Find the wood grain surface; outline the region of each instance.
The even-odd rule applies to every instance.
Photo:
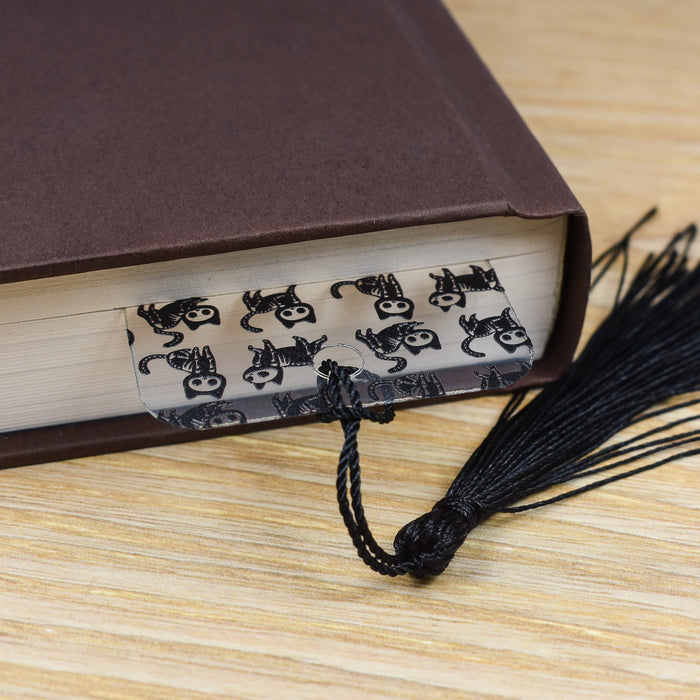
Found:
[[[515,516],[495,516],[475,530],[444,576],[429,583],[379,577],[357,559],[334,503],[334,471],[342,435],[338,425],[312,424],[202,442],[15,469],[0,473],[0,698],[141,698],[700,698],[698,507],[700,458],[687,459],[549,507]],[[653,203],[662,211],[635,240],[637,251],[658,250],[668,235],[700,216],[700,4],[695,0],[487,0],[451,0],[447,3],[590,214],[595,250],[600,252]],[[389,546],[398,527],[432,507],[494,421],[505,399],[491,397],[403,410],[390,426],[366,426],[361,431],[366,508],[377,539]],[[594,297],[586,329],[600,319],[611,292],[609,285]]]

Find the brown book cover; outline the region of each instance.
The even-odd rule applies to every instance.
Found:
[[[214,0],[203,5],[179,0],[29,3],[18,0],[5,3],[0,35],[4,59],[0,68],[4,97],[0,106],[0,215],[4,243],[0,274],[3,283],[416,225],[506,215],[534,218],[570,215],[559,312],[544,357],[536,363],[528,381],[543,381],[559,374],[571,358],[582,324],[588,287],[590,245],[585,214],[548,158],[443,6],[430,0],[354,0],[351,4],[318,0]],[[145,415],[1,435],[3,466],[192,438]]]

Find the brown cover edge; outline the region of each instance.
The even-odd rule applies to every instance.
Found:
[[[576,350],[585,318],[590,284],[592,247],[587,217],[582,209],[568,215],[567,237],[563,261],[559,303],[551,332],[542,357],[533,368],[533,372],[539,367],[538,381],[542,382],[554,380],[567,369]]]

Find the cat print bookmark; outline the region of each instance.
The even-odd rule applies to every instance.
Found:
[[[324,281],[211,296],[202,295],[145,304],[125,310],[128,334],[140,396],[149,412],[160,420],[181,428],[202,429],[317,414],[328,411],[322,362],[332,359],[351,370],[364,404],[368,406],[504,388],[526,375],[532,365],[534,352],[531,338],[521,324],[493,265],[485,260],[434,268],[372,274],[356,279]]]

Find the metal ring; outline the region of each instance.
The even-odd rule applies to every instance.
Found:
[[[342,343],[337,343],[325,346],[319,351],[314,359],[314,363],[312,366],[313,371],[319,376],[325,380],[329,379],[329,375],[320,371],[315,364],[316,358],[326,350],[338,347],[346,348],[355,352],[361,361],[360,367],[354,371],[351,375],[352,378],[359,376],[363,371],[365,367],[365,358],[359,350],[353,346]]]

